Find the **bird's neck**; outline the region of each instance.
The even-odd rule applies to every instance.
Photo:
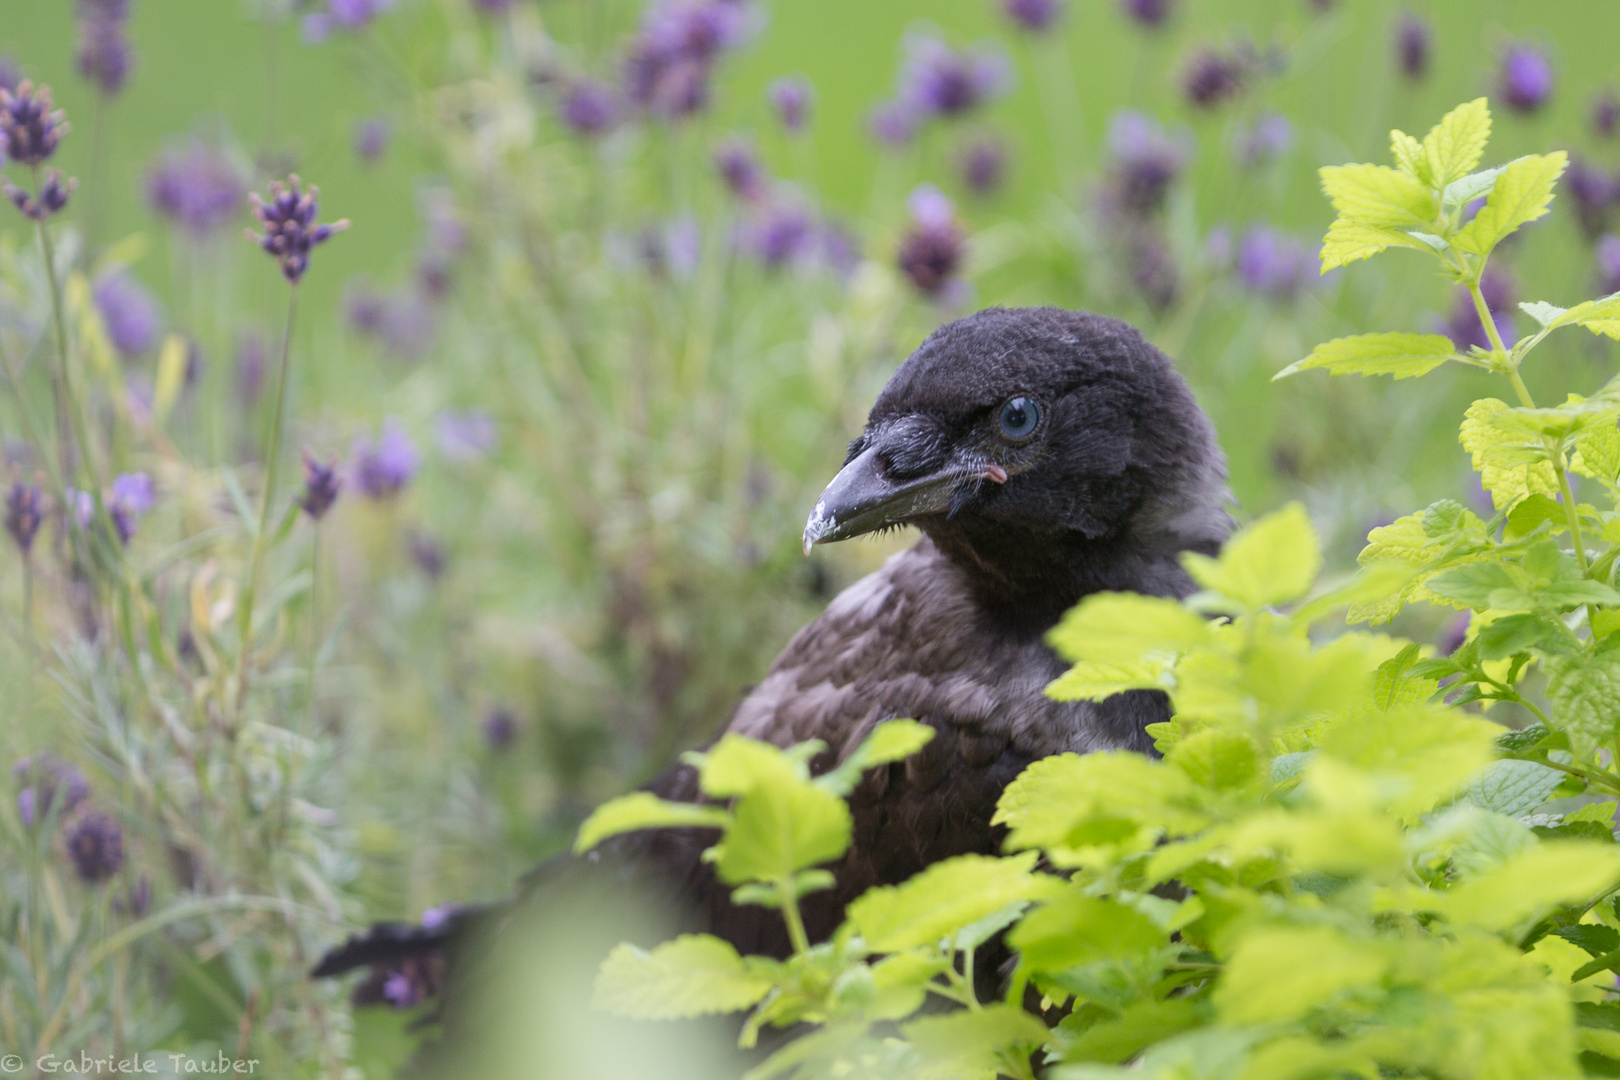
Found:
[[[1130,532],[1096,538],[1071,530],[1035,531],[999,523],[970,523],[957,520],[918,523],[929,540],[960,574],[979,607],[994,618],[1026,632],[1041,633],[1055,625],[1065,612],[1088,594],[1104,591],[1129,591],[1177,598],[1189,595],[1196,587],[1178,562],[1181,550],[1198,550],[1214,555],[1216,545],[1142,537]]]

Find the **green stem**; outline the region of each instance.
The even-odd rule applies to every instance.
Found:
[[[779,879],[776,884],[788,933],[796,955],[804,955],[808,953],[810,946],[797,901],[795,888],[791,877]]]
[[[319,563],[320,545],[320,523],[318,519],[314,522],[311,559],[310,608],[310,629],[308,645],[308,699],[306,735],[313,735],[315,728],[317,697],[317,663],[320,628],[318,616]]]
[[[88,433],[74,388],[61,290],[56,278],[54,248],[44,221],[40,220],[36,224],[51,300],[57,347],[57,373],[59,381],[59,413],[66,416],[73,446],[69,445],[66,431],[59,433],[64,454],[77,459],[87,480],[87,486],[105,518],[106,512],[101,506],[101,486],[97,468],[92,456]],[[61,465],[64,477],[74,473],[70,460],[64,460]],[[111,527],[110,518],[104,523]]]
[[[276,480],[290,359],[290,347],[297,309],[298,287],[295,282],[290,289],[282,352],[265,455],[265,477],[261,495],[258,519],[252,545],[248,575],[244,587],[238,622],[240,639],[237,669],[237,698],[239,705],[246,689],[247,662],[252,636],[252,620],[256,590],[264,555],[264,541],[270,525],[270,515]]]
[[[1553,460],[1567,523],[1570,530],[1575,553],[1583,574],[1590,572],[1590,563],[1582,538],[1577,507],[1567,470],[1564,466],[1562,447],[1560,445],[1555,454]]]

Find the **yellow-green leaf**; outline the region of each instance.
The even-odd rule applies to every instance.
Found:
[[[1496,180],[1485,205],[1471,222],[1452,237],[1455,248],[1483,255],[1487,254],[1503,239],[1523,225],[1544,215],[1553,197],[1556,184],[1567,164],[1567,154],[1560,151],[1545,155],[1531,155],[1510,163]]]
[[[1417,163],[1418,177],[1437,190],[1469,174],[1477,167],[1491,133],[1491,118],[1486,97],[1481,97],[1458,106],[1445,115],[1423,140],[1421,157]]]
[[[1334,339],[1320,345],[1307,357],[1281,370],[1273,379],[1279,379],[1311,368],[1326,368],[1333,374],[1389,375],[1396,379],[1423,375],[1457,356],[1453,343],[1443,335],[1407,333],[1376,333]]]
[[[1299,598],[1310,589],[1321,567],[1320,543],[1302,504],[1292,503],[1242,529],[1230,539],[1217,560],[1187,552],[1182,563],[1199,584],[1253,610]]]
[[[774,882],[791,879],[798,871],[839,858],[848,847],[853,822],[844,799],[806,780],[793,777],[759,785],[737,800],[732,812],[732,822],[720,843],[713,849],[718,876],[730,885],[755,881]]]
[[[662,944],[650,951],[628,944],[619,944],[605,959],[595,979],[593,1007],[616,1014],[641,1019],[672,1019],[737,1011],[755,1005],[772,989],[772,981],[746,962],[729,943],[709,935],[686,935]]]
[[[1492,930],[1508,930],[1553,907],[1573,903],[1587,903],[1620,883],[1620,848],[1613,844],[1566,840],[1542,843],[1524,850],[1491,869],[1456,886],[1442,897],[1438,906],[1453,922],[1478,926]]]
[[[626,832],[652,828],[675,827],[724,827],[730,817],[722,808],[663,800],[647,792],[636,792],[601,804],[581,826],[574,845],[574,852],[582,853],[590,850],[609,837]]]
[[[1166,665],[1149,661],[1118,663],[1100,663],[1082,660],[1046,687],[1045,695],[1059,701],[1088,700],[1101,700],[1129,690],[1163,688],[1166,677]]]
[[[1353,938],[1329,927],[1277,927],[1259,929],[1242,937],[1222,973],[1213,998],[1221,1020],[1234,1025],[1283,1023],[1295,1020],[1342,995],[1379,990],[1378,985],[1391,961],[1376,941]]]
[[[1459,432],[1459,443],[1471,454],[1473,466],[1480,474],[1482,484],[1491,494],[1496,508],[1506,509],[1525,496],[1537,492],[1555,496],[1559,490],[1552,462],[1523,460],[1520,454],[1527,449],[1533,452],[1538,448],[1534,443],[1527,446],[1523,438],[1516,440],[1495,423],[1496,416],[1510,411],[1510,406],[1498,399],[1488,398],[1475,401],[1467,411]]]
[[[880,953],[934,945],[961,929],[1018,901],[1035,899],[1051,891],[1057,880],[1032,873],[1037,856],[1032,852],[1005,858],[969,854],[939,862],[900,885],[873,888],[851,903],[846,916],[871,949]]]
[[[1350,164],[1324,167],[1319,170],[1322,187],[1340,216],[1355,224],[1396,229],[1432,229],[1437,215],[1438,205],[1436,195],[1417,179],[1393,168],[1368,164]]]
[[[1065,659],[1124,665],[1140,662],[1146,654],[1179,652],[1208,643],[1212,638],[1208,620],[1171,599],[1129,593],[1105,592],[1092,594],[1068,612],[1048,636],[1048,642]]]
[[[1397,229],[1360,224],[1341,218],[1331,224],[1325,237],[1320,256],[1322,273],[1372,256],[1392,246],[1430,250],[1428,245]]]

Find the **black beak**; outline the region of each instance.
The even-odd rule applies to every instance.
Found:
[[[814,545],[858,536],[924,516],[951,511],[956,494],[966,485],[984,481],[1004,483],[1008,473],[995,463],[980,462],[972,464],[952,462],[937,471],[901,480],[889,480],[877,446],[869,447],[842,468],[820,496],[803,532],[804,551],[807,556]]]

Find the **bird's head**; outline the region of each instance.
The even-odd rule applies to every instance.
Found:
[[[1094,588],[1126,588],[1163,593],[1187,591],[1175,557],[1182,550],[1213,552],[1227,535],[1225,464],[1210,424],[1168,358],[1130,326],[1118,320],[1052,308],[984,310],[938,329],[901,365],[874,404],[863,432],[851,445],[844,466],[818,500],[804,531],[804,548],[907,524],[915,525],[961,568],[988,602],[1067,606]]]

